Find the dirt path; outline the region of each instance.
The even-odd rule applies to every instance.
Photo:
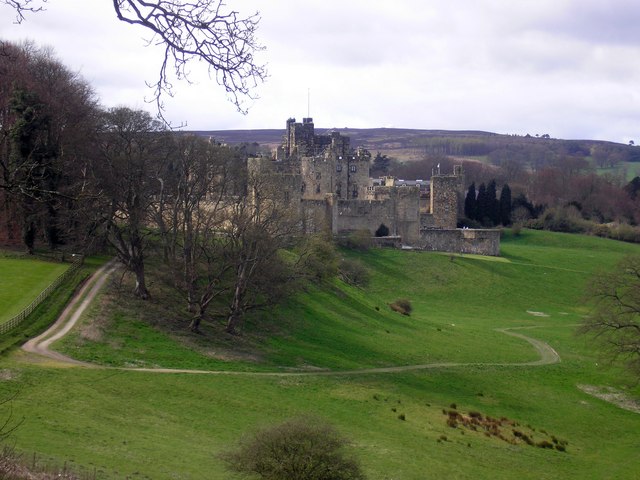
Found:
[[[82,362],[53,351],[49,348],[51,344],[64,336],[71,330],[87,307],[91,304],[111,273],[117,268],[116,261],[111,261],[96,272],[75,296],[54,324],[49,329],[39,336],[26,342],[22,347],[24,351],[52,359],[62,363],[92,368],[111,369],[156,373],[177,373],[223,375],[268,376],[338,376],[404,372],[429,369],[446,368],[464,366],[537,366],[553,364],[561,361],[560,357],[554,349],[544,342],[513,331],[513,330],[528,329],[536,327],[519,327],[496,329],[500,332],[523,340],[531,344],[540,356],[540,360],[518,363],[464,363],[448,362],[350,370],[343,371],[319,370],[300,372],[245,372],[154,368],[142,368],[108,367]]]
[[[497,366],[520,367],[549,365],[561,362],[561,356],[547,343],[515,331],[534,329],[536,326],[501,328],[495,331],[520,339],[531,344],[540,357],[538,360],[518,363],[464,363],[448,362],[340,371],[322,370],[299,372],[247,372],[149,368],[108,367],[79,361],[49,349],[52,343],[67,334],[77,322],[82,314],[93,301],[111,273],[117,268],[117,262],[111,261],[96,272],[74,297],[55,323],[46,332],[24,344],[22,348],[24,351],[54,360],[63,364],[106,370],[134,371],[161,374],[196,374],[276,377],[305,376],[351,376],[384,373],[394,373],[423,370],[467,366]],[[640,405],[619,392],[612,392],[610,387],[598,387],[577,385],[583,392],[633,412],[640,413]]]
[[[84,311],[87,309],[112,272],[116,269],[116,262],[112,260],[95,272],[83,286],[74,296],[70,302],[63,311],[57,320],[50,328],[40,335],[30,340],[23,345],[22,349],[27,352],[36,354],[59,361],[63,363],[78,365],[94,368],[99,368],[99,366],[76,360],[49,349],[50,345],[68,333],[75,325]]]

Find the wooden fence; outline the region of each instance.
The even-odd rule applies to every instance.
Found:
[[[74,260],[69,268],[58,277],[44,290],[24,309],[18,314],[7,321],[0,325],[0,335],[9,331],[21,324],[27,316],[33,312],[38,305],[49,296],[52,291],[58,287],[61,283],[72,275],[82,266],[84,258],[82,255],[76,255]]]

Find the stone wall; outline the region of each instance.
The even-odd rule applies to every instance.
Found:
[[[329,159],[322,156],[316,157],[304,157],[301,159],[300,170],[302,178],[302,197],[305,199],[318,200],[322,200],[327,193],[333,193],[335,185],[334,163]]]
[[[456,227],[459,210],[461,203],[461,194],[463,187],[463,175],[452,174],[454,175],[436,175],[432,176],[430,186],[431,190],[430,195],[430,212],[433,216],[430,228],[448,229],[452,229]]]
[[[419,196],[417,187],[380,187],[376,192],[376,197],[368,200],[337,200],[337,232],[365,229],[370,231],[372,236],[382,223],[389,229],[390,235],[401,236],[404,243],[411,244],[419,240]]]
[[[303,200],[300,202],[303,231],[308,234],[322,233],[329,232],[333,234],[337,234],[336,205],[334,197],[330,195],[322,200]]]
[[[459,229],[431,230],[427,229],[420,232],[420,239],[417,245],[421,249],[429,251],[436,251],[456,253],[496,256],[500,256],[500,230],[490,229]]]
[[[296,173],[290,173],[291,169],[287,162],[275,162],[267,158],[248,158],[247,163],[248,183],[250,186],[248,193],[252,198],[252,202],[257,202],[260,196],[271,198],[287,206],[295,206],[300,202],[302,193],[302,185],[301,176]]]

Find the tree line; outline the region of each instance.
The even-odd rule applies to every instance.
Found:
[[[88,83],[58,62],[49,51],[29,44],[19,45],[4,43],[0,58],[0,230],[4,239],[23,246],[31,254],[39,244],[54,250],[87,253],[106,251],[113,252],[135,279],[134,294],[142,300],[152,295],[146,278],[149,263],[172,272],[170,285],[180,293],[191,316],[191,329],[198,332],[202,319],[216,306],[217,314],[224,313],[227,332],[236,333],[247,311],[272,304],[288,292],[293,281],[304,275],[309,249],[295,247],[301,240],[299,218],[280,197],[278,186],[246,170],[246,151],[221,145],[208,138],[168,130],[166,124],[146,112],[125,107],[102,109]],[[289,257],[282,254],[285,246],[293,253]]]
[[[464,208],[464,212],[466,219],[474,221],[485,227],[493,227],[498,225],[509,226],[511,223],[511,216],[512,206],[511,191],[509,185],[505,183],[501,189],[499,198],[497,198],[497,188],[495,180],[491,180],[486,187],[483,182],[476,191],[475,181],[469,187],[465,197]]]

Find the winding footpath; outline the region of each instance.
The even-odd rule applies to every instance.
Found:
[[[57,320],[47,331],[25,343],[22,347],[24,351],[54,360],[66,364],[91,368],[158,373],[175,373],[248,376],[272,376],[276,377],[295,376],[340,376],[403,372],[420,370],[469,366],[540,366],[558,363],[562,360],[559,355],[549,344],[514,331],[515,330],[531,329],[537,327],[518,327],[495,329],[499,332],[529,342],[538,353],[540,358],[534,361],[518,363],[463,363],[449,362],[337,371],[327,370],[320,370],[300,372],[246,372],[154,368],[108,367],[79,361],[50,349],[50,345],[64,336],[73,328],[83,313],[94,300],[97,294],[109,277],[117,269],[116,261],[111,261],[94,273],[91,277],[76,294]]]
[[[197,370],[156,368],[109,367],[76,360],[50,349],[50,345],[61,338],[69,332],[92,302],[109,277],[117,268],[117,262],[111,261],[97,271],[92,276],[75,295],[58,319],[50,328],[39,336],[30,340],[22,346],[23,351],[53,360],[62,364],[87,368],[107,370],[147,372],[158,374],[186,374],[276,377],[309,376],[353,376],[386,373],[395,373],[434,369],[470,366],[483,367],[501,366],[514,367],[525,367],[549,365],[561,362],[560,355],[547,343],[518,332],[522,330],[536,329],[536,326],[501,328],[495,330],[499,332],[522,340],[529,343],[539,355],[539,360],[517,363],[490,363],[486,362],[468,363],[447,362],[376,368],[370,368],[340,371],[322,370],[291,372],[256,372]],[[587,385],[576,385],[579,390],[626,410],[640,414],[640,402],[629,398],[623,393],[609,387],[599,387]]]

